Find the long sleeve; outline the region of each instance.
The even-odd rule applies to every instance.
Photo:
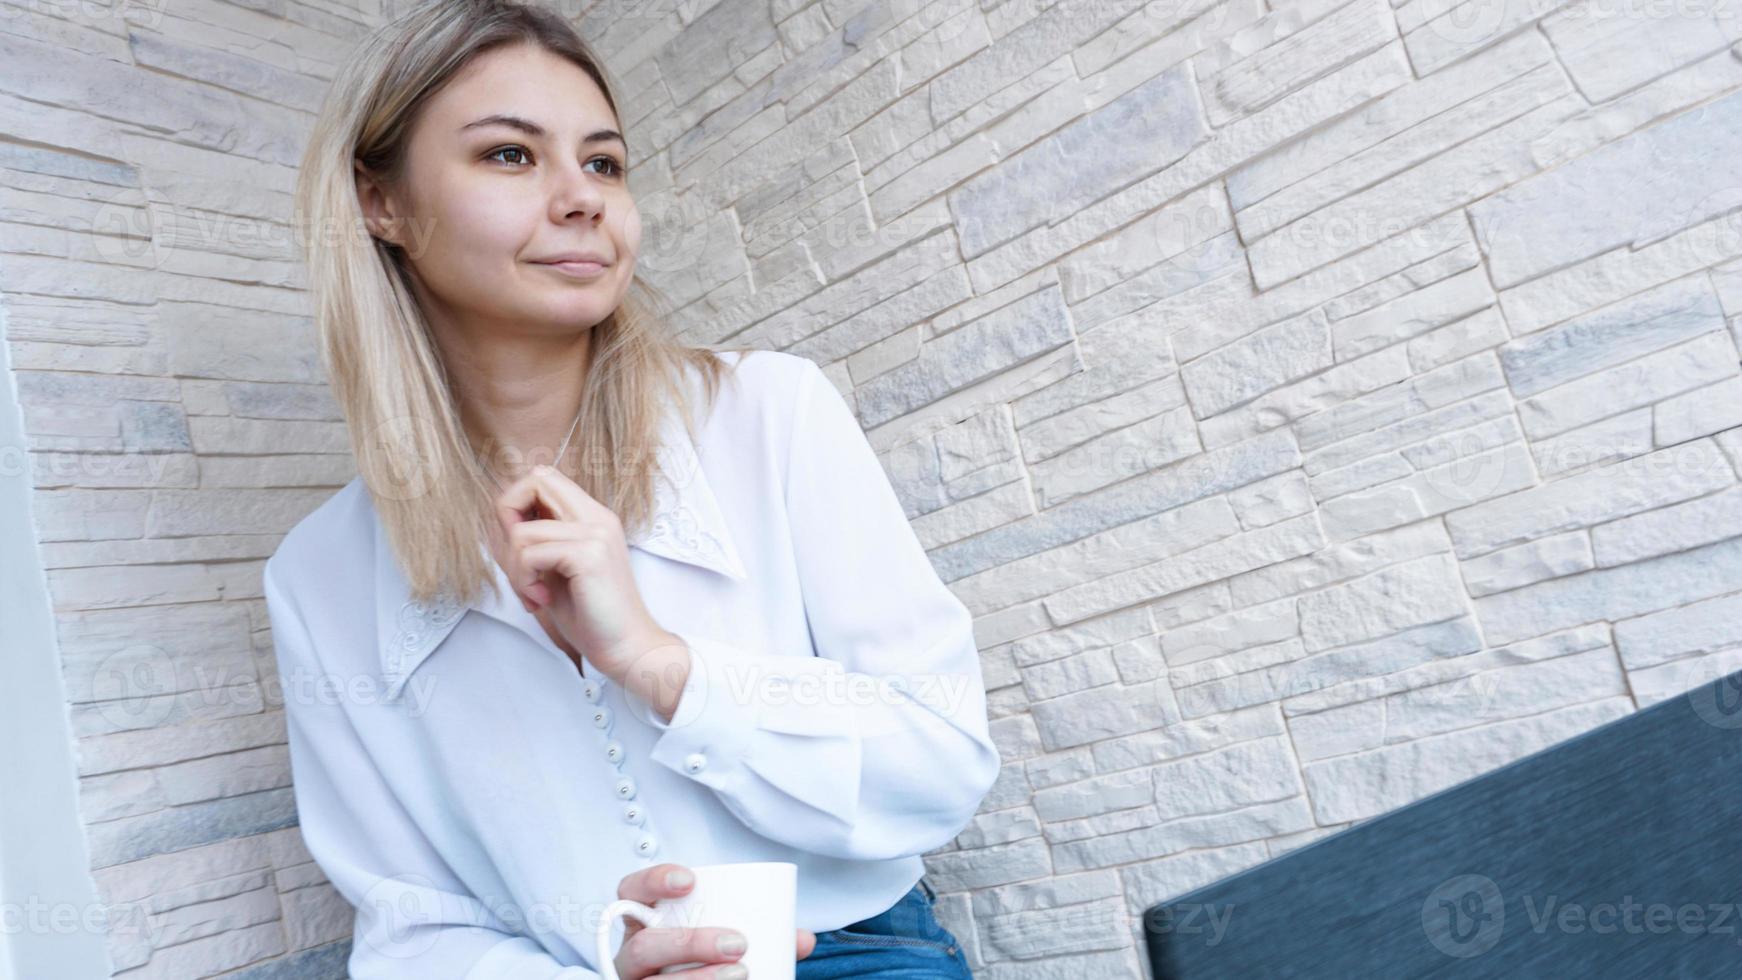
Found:
[[[647,709],[642,714],[660,732],[650,758],[714,791],[732,813],[755,832],[800,849],[846,859],[874,860],[921,854],[949,842],[967,825],[998,775],[1001,759],[991,738],[980,661],[968,608],[941,582],[909,523],[881,465],[845,401],[816,365],[806,362],[798,388],[786,463],[785,503],[813,650],[746,650],[729,638],[674,631],[690,647],[691,669],[669,724]]]
[[[279,587],[269,563],[264,576],[264,591],[281,676],[286,691],[313,691],[311,696],[284,699],[295,800],[306,848],[338,891],[356,910],[348,976],[361,980],[596,980],[600,975],[584,967],[563,965],[530,938],[513,934],[454,875],[381,776],[348,717],[342,702],[343,684],[314,684],[315,679],[344,681],[323,669],[292,600]]]

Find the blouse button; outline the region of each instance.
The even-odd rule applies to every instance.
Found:
[[[602,695],[602,689],[600,685],[597,681],[590,679],[583,680],[583,694],[587,701],[591,703],[597,703],[600,699]]]
[[[625,757],[625,749],[620,741],[613,739],[606,744],[605,750],[605,754],[608,760],[614,764],[621,765]]]
[[[644,824],[645,818],[642,808],[637,804],[631,803],[625,806],[623,810],[623,815],[626,823],[638,826]]]
[[[650,856],[658,851],[658,843],[656,838],[651,834],[644,834],[637,841],[635,847],[638,854],[644,857]]]
[[[685,759],[685,767],[686,771],[692,774],[698,773],[705,769],[707,764],[707,758],[701,753],[691,753]]]
[[[616,782],[616,795],[623,800],[635,799],[636,791],[635,783],[632,777],[625,775],[619,777]]]
[[[597,729],[606,729],[610,727],[612,722],[612,710],[607,707],[601,706],[596,708],[593,714],[593,723]]]

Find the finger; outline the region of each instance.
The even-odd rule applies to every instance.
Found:
[[[515,588],[515,596],[519,598],[527,612],[535,614],[541,609],[550,604],[553,598],[548,587],[541,588],[542,580],[529,585],[524,588]]]
[[[666,876],[673,872],[688,873],[688,869],[681,864],[666,862],[626,875],[619,881],[617,897],[630,899],[651,906],[660,899],[674,897],[687,893],[693,886],[693,874],[690,882],[679,887],[668,884]],[[624,917],[625,928],[624,942],[644,928],[644,924],[631,917]]]
[[[538,575],[526,569],[522,555],[523,549],[516,544],[514,530],[520,520],[518,514],[514,512],[505,495],[497,500],[498,516],[502,524],[503,536],[506,540],[502,552],[496,559],[517,598],[526,606],[529,612],[534,610],[527,602],[531,596],[526,587],[538,579]]]
[[[530,588],[538,582],[538,575],[526,572],[513,544],[516,538],[516,528],[528,523],[539,523],[542,519],[535,516],[547,509],[541,504],[539,484],[528,475],[517,480],[504,489],[494,502],[496,516],[502,532],[509,542],[503,568],[518,598],[529,613],[535,613],[538,607],[547,604],[552,599],[549,588]]]
[[[721,948],[722,939],[745,939],[740,931],[722,927],[652,927],[639,931],[634,937],[624,940],[617,959],[625,963],[637,974],[656,974],[667,965],[686,963],[727,964],[739,961],[745,955],[743,950],[729,952]]]
[[[618,898],[634,900],[648,906],[661,899],[679,897],[688,893],[693,888],[694,876],[687,866],[673,862],[665,862],[624,876],[619,882]],[[688,881],[674,883],[668,880],[668,876],[674,872],[688,875]]]
[[[580,536],[571,524],[561,524],[571,530],[552,534],[545,539],[528,544],[513,543],[509,549],[512,567],[504,569],[517,593],[531,600],[538,605],[548,605],[555,597],[550,577],[572,578],[579,574],[576,551]],[[528,522],[530,523],[557,524],[562,522]]]
[[[538,482],[540,498],[553,505],[553,516],[561,519],[585,522],[602,518],[613,513],[566,475],[551,467],[542,465],[534,468],[530,475]]]
[[[797,931],[797,939],[796,958],[802,960],[809,956],[814,950],[817,940],[815,932],[800,927]]]
[[[571,545],[583,535],[583,529],[573,522],[550,519],[526,520],[508,530],[507,552],[514,556],[513,570],[504,568],[524,604],[530,600],[529,611],[534,611],[532,605],[547,605],[555,598],[550,582],[536,569],[530,567],[525,556],[526,550],[532,546],[557,542]]]
[[[534,519],[537,511],[549,509],[548,504],[541,496],[543,486],[533,473],[528,473],[505,487],[495,500],[495,510],[498,520],[505,532],[511,529],[516,525],[530,519]]]
[[[526,595],[533,608],[529,611],[535,612],[540,608],[548,606],[554,601],[554,593],[550,586],[541,579],[532,582],[526,588]]]
[[[523,568],[524,584],[516,586],[523,589],[529,597],[542,604],[549,604],[554,597],[551,584],[552,578],[573,579],[582,575],[576,552],[577,546],[574,542],[559,540],[530,545],[520,550],[519,562]]]
[[[535,612],[534,606],[525,595],[517,589],[513,588],[514,576],[512,569],[515,563],[512,554],[512,547],[505,545],[501,548],[492,548],[491,564],[502,569],[503,573],[510,583],[510,591],[529,613]]]
[[[553,519],[536,519],[523,521],[506,530],[510,549],[517,549],[533,544],[556,540],[574,540],[584,533],[584,529],[576,522]]]

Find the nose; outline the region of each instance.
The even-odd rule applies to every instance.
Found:
[[[551,214],[554,221],[564,222],[577,215],[585,219],[596,219],[603,213],[605,196],[595,177],[586,170],[584,162],[570,161],[565,165],[552,171]]]

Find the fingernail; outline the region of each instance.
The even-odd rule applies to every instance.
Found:
[[[747,968],[742,964],[733,964],[719,970],[716,974],[717,980],[744,980],[747,976]]]
[[[717,948],[720,953],[727,955],[735,955],[743,953],[747,947],[747,939],[741,935],[721,936],[717,941]]]
[[[667,887],[678,888],[686,887],[693,882],[693,876],[690,872],[681,870],[669,871],[666,878]]]

